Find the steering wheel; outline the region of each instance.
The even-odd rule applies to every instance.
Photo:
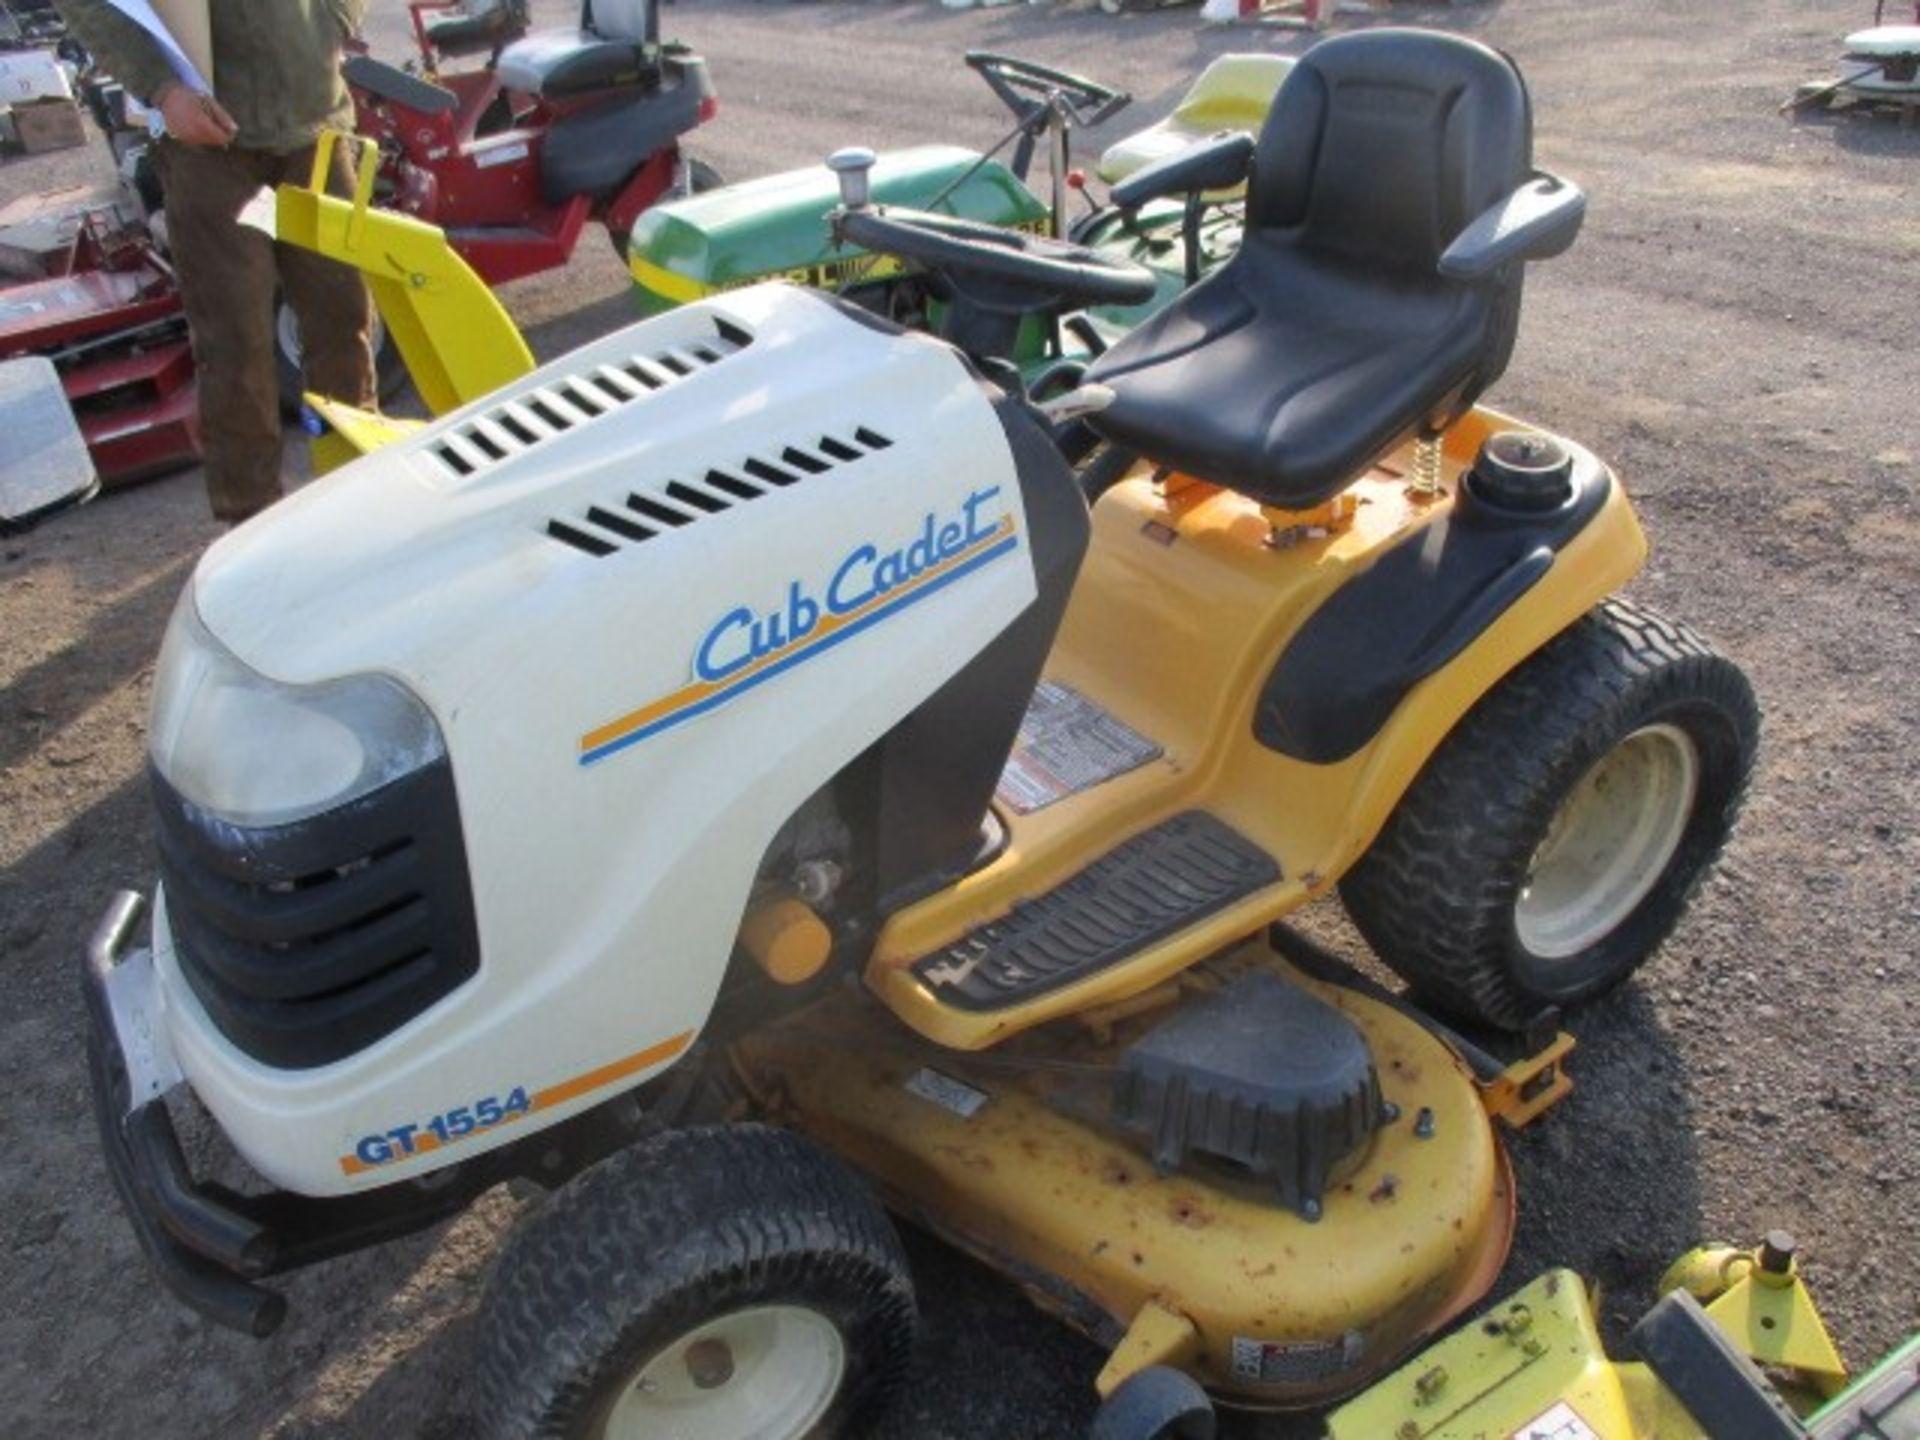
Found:
[[[1151,299],[1158,289],[1155,275],[1144,266],[1075,243],[958,218],[902,208],[864,208],[838,209],[831,217],[836,240],[868,250],[913,260],[947,278],[964,298],[983,310],[1005,313],[1047,309],[1071,310],[1093,305],[1135,305]]]
[[[1019,58],[983,51],[969,51],[964,62],[978,72],[997,96],[1022,123],[1030,119],[1035,109],[1053,98],[1072,122],[1082,127],[1097,125],[1130,103],[1130,95],[1079,76]]]

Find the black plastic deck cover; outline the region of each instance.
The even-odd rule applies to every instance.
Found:
[[[1315,1220],[1334,1165],[1364,1143],[1385,1119],[1383,1100],[1370,1050],[1357,1027],[1336,1007],[1273,973],[1257,970],[1241,975],[1218,994],[1187,1004],[1128,1048],[1122,1060],[1114,1107],[1121,1124],[1148,1137],[1155,1166],[1164,1174],[1176,1170],[1195,1152],[1228,1160],[1275,1184],[1281,1202]]]
[[[1667,1295],[1646,1314],[1629,1334],[1630,1343],[1667,1388],[1672,1391],[1710,1440],[1798,1440],[1805,1431],[1750,1358],[1738,1350],[1690,1294],[1680,1289]]]
[[[1183,812],[1122,843],[1048,893],[1017,905],[1004,917],[980,927],[944,949],[914,962],[913,973],[945,1003],[962,1010],[989,1011],[1008,1007],[1091,975],[1221,910],[1281,877],[1280,865],[1270,855],[1217,817],[1198,810]]]

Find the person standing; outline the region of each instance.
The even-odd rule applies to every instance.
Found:
[[[207,491],[214,517],[231,524],[245,520],[280,497],[281,421],[275,337],[275,289],[283,293],[298,319],[308,388],[360,406],[374,403],[370,299],[360,273],[348,266],[270,239],[238,217],[263,187],[308,182],[321,130],[353,130],[353,106],[340,72],[342,44],[364,21],[368,0],[209,0],[213,56],[212,95],[201,95],[179,81],[152,37],[107,0],[56,0],[57,8],[104,68],[165,121],[166,133],[156,144],[170,251],[177,272],[195,353]],[[336,148],[330,184],[335,193],[351,194],[351,160],[342,144]]]

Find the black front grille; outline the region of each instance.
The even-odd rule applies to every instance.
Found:
[[[444,758],[335,810],[281,826],[236,826],[193,805],[156,772],[150,770],[168,920],[180,969],[215,1024],[235,1045],[262,1062],[283,1068],[311,1068],[347,1057],[395,1030],[474,974],[478,960],[477,927],[451,769]]]

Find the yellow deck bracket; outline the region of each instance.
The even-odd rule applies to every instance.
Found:
[[[1830,1398],[1844,1388],[1849,1373],[1802,1279],[1790,1242],[1769,1260],[1767,1244],[1752,1252],[1740,1252],[1747,1262],[1742,1273],[1716,1298],[1705,1306],[1706,1313],[1738,1347],[1760,1364],[1789,1370],[1823,1397]]]
[[[1502,1121],[1510,1130],[1522,1129],[1569,1095],[1574,1087],[1563,1062],[1576,1046],[1575,1038],[1563,1030],[1544,1049],[1507,1067],[1498,1077],[1480,1084],[1481,1100],[1489,1115]]]
[[[443,230],[415,218],[371,206],[379,153],[373,141],[361,140],[355,196],[349,201],[324,192],[339,134],[322,133],[308,186],[282,184],[277,191],[276,238],[354,266],[363,272],[376,305],[428,410],[438,417],[528,373],[535,364],[529,348],[497,298],[451,246]]]
[[[308,391],[303,398],[307,407],[322,419],[328,428],[313,440],[311,448],[312,471],[316,477],[408,435],[424,426],[424,421],[384,416],[375,410],[354,406]]]
[[[1280,548],[1306,539],[1321,538],[1340,533],[1351,527],[1358,509],[1359,498],[1353,491],[1344,491],[1319,505],[1305,510],[1289,510],[1263,505],[1261,511],[1269,526],[1269,544]]]
[[[1200,1336],[1190,1319],[1155,1300],[1150,1300],[1139,1309],[1126,1333],[1110,1355],[1095,1381],[1095,1389],[1104,1398],[1128,1378],[1140,1371],[1156,1365],[1185,1366],[1198,1351]]]

